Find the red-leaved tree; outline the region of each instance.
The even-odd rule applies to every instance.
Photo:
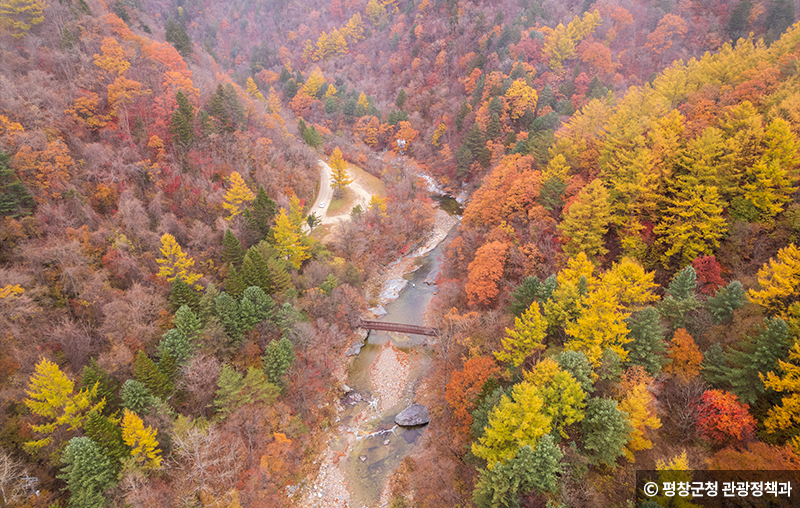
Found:
[[[706,390],[698,403],[699,412],[697,423],[700,435],[720,445],[730,444],[734,442],[741,442],[750,439],[756,426],[756,422],[749,412],[749,405],[740,402],[736,395],[722,390]]]

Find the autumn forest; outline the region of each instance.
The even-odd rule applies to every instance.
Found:
[[[430,410],[431,422],[377,488],[381,507],[632,507],[636,470],[799,470],[800,456],[800,23],[790,0],[167,0],[0,0],[0,506],[33,508],[358,506],[343,480],[335,496],[311,488],[354,456],[329,457],[331,440],[340,432],[351,346],[361,341],[360,319],[376,319],[389,300],[380,291],[396,261],[443,239],[431,300],[413,321],[439,333],[407,351],[396,336],[385,346],[395,354],[431,358],[423,377],[408,390]],[[441,194],[461,202],[451,227],[439,203]]]

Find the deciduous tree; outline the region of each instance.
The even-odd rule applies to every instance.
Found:
[[[457,421],[457,430],[464,434],[468,434],[473,421],[472,413],[476,408],[477,400],[488,380],[499,376],[500,370],[495,361],[489,356],[480,356],[466,360],[462,369],[453,373],[450,381],[446,387],[445,397],[452,410]]]
[[[663,369],[666,373],[671,374],[684,383],[694,379],[699,373],[701,364],[703,360],[703,356],[692,337],[685,329],[679,328],[675,333],[669,345],[667,358],[671,361]]]
[[[122,423],[122,433],[123,439],[126,445],[131,448],[130,455],[137,464],[146,469],[154,469],[160,467],[161,461],[161,451],[158,447],[157,435],[157,431],[149,426],[145,428],[142,419],[137,415],[125,408]]]
[[[591,258],[608,253],[603,237],[608,230],[610,219],[610,207],[608,191],[599,179],[595,179],[580,192],[576,202],[571,205],[567,211],[564,219],[558,227],[566,241],[564,251],[573,256],[583,251]]]
[[[792,428],[796,429],[800,424],[800,341],[796,341],[789,353],[787,361],[779,360],[777,372],[769,372],[765,375],[760,373],[762,381],[766,387],[777,392],[786,394],[781,398],[781,404],[770,409],[764,423],[769,432]],[[794,449],[800,453],[800,438],[796,434],[793,438]]]
[[[503,274],[506,257],[509,246],[503,242],[493,241],[479,247],[473,260],[469,265],[469,279],[465,288],[468,296],[470,305],[477,305],[484,306],[489,304],[496,298],[499,293],[498,283]]]
[[[495,408],[489,413],[488,424],[483,435],[477,441],[472,443],[472,450],[475,455],[487,461],[488,467],[491,471],[499,462],[503,462],[513,458],[523,446],[535,447],[544,435],[551,431],[551,422],[549,417],[541,412],[543,408],[543,400],[537,393],[536,387],[527,382],[521,382],[513,387],[511,397],[503,395]]]
[[[562,370],[555,360],[548,358],[539,362],[531,372],[525,374],[525,380],[536,387],[537,393],[544,401],[543,413],[550,418],[553,429],[558,431],[563,438],[569,437],[564,428],[579,422],[584,419],[584,414],[586,394],[579,383],[569,372]]]
[[[521,317],[516,317],[514,330],[506,328],[506,336],[502,340],[503,349],[494,353],[496,358],[515,367],[519,367],[530,356],[539,352],[545,348],[544,341],[547,329],[547,323],[542,314],[538,303],[534,301]]]
[[[202,274],[193,273],[190,271],[194,264],[194,260],[183,252],[180,246],[171,234],[167,233],[161,237],[162,245],[160,251],[163,258],[156,259],[160,266],[158,275],[171,282],[180,277],[187,285],[191,285],[198,281],[202,276]]]
[[[800,299],[800,250],[793,243],[779,250],[777,254],[777,259],[773,258],[758,271],[758,279],[760,290],[750,289],[748,293],[752,301],[762,306],[771,314],[781,316],[785,314],[791,304]]]
[[[302,242],[302,237],[298,227],[291,223],[285,209],[281,208],[277,215],[274,229],[275,247],[281,257],[289,261],[295,269],[299,269],[303,261],[311,256],[307,252],[309,247]]]
[[[57,428],[62,426],[68,430],[75,430],[82,427],[89,413],[102,410],[106,401],[92,402],[97,393],[97,383],[89,389],[74,393],[74,383],[59,368],[54,362],[42,358],[37,365],[34,373],[30,380],[29,387],[26,391],[27,397],[24,402],[31,412],[47,419],[49,423],[30,426],[34,432],[47,435],[45,438],[26,443],[28,447],[35,449],[43,447],[51,442],[51,435]]]
[[[738,443],[749,440],[752,436],[756,426],[756,422],[749,412],[749,405],[741,403],[736,395],[720,390],[706,390],[699,402],[699,412],[697,421],[699,434],[719,445]]]
[[[225,195],[225,201],[222,207],[229,211],[229,215],[226,219],[229,221],[241,213],[246,206],[256,198],[255,194],[250,190],[239,173],[235,171],[230,175],[230,185]]]

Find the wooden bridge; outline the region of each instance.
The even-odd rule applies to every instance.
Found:
[[[371,320],[367,320],[361,319],[358,327],[370,330],[386,331],[431,336],[438,336],[439,332],[437,328],[434,328],[421,326]]]

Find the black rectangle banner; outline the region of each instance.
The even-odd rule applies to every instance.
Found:
[[[736,470],[703,471],[699,470],[681,471],[636,471],[636,508],[704,507],[723,508],[741,507],[746,508],[800,508],[800,471],[758,471]]]

